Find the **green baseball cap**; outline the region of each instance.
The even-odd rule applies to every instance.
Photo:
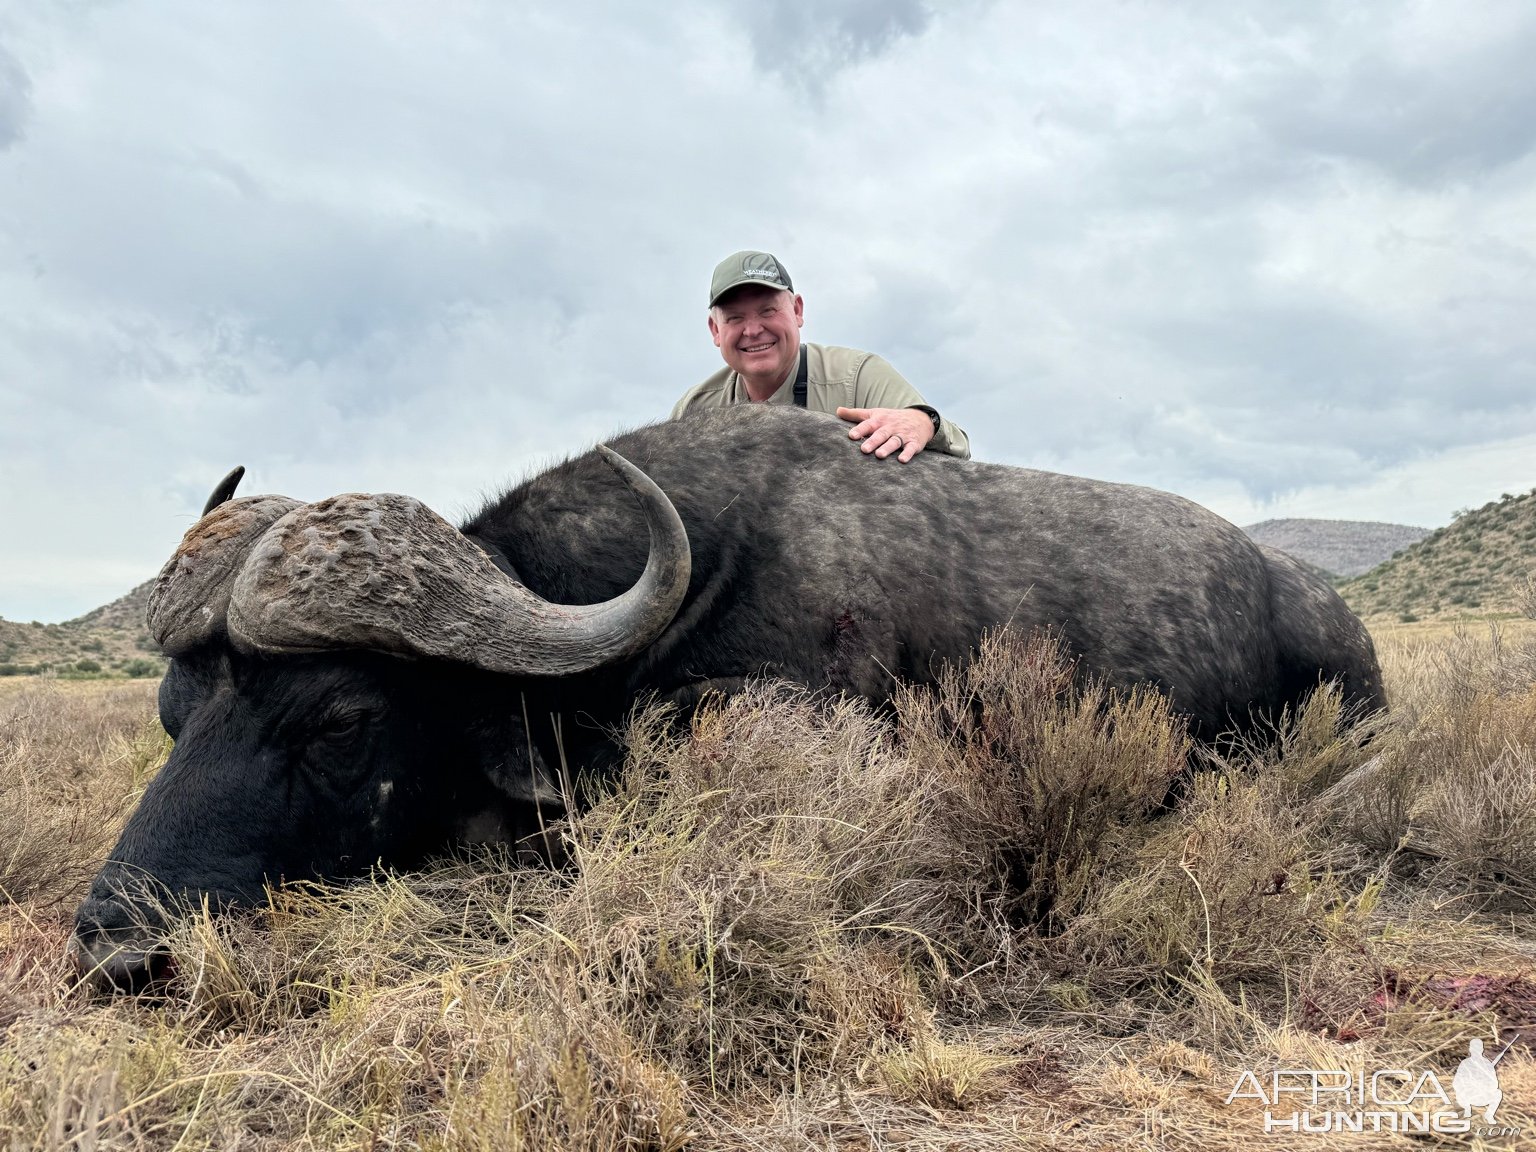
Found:
[[[770,253],[758,251],[741,251],[731,255],[717,265],[711,278],[709,306],[714,307],[721,297],[733,289],[748,284],[759,284],[793,292],[793,284],[787,269]]]

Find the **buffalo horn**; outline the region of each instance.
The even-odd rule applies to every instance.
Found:
[[[222,479],[209,496],[201,514],[206,515],[232,498],[245,472],[245,467],[241,465],[234,468]]]
[[[507,675],[554,676],[580,672],[629,656],[653,641],[677,613],[689,583],[691,560],[685,529],[669,499],[642,471],[604,446],[599,450],[639,499],[649,526],[651,544],[646,569],[633,587],[611,601],[587,606],[549,603],[501,572],[479,548],[418,500],[397,494],[347,494],[294,509],[273,525],[252,551],[236,582],[229,606],[229,632],[235,643],[263,653],[302,653],[346,647],[457,661]]]
[[[148,600],[147,623],[161,649],[174,656],[222,634],[234,580],[251,547],[282,517],[301,505],[296,500],[274,494],[222,501],[188,530],[172,557],[158,574]]]

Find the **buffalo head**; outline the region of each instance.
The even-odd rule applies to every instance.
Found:
[[[257,904],[269,883],[354,876],[379,863],[408,867],[457,840],[529,841],[561,807],[561,789],[522,719],[526,694],[637,654],[667,628],[686,594],[691,567],[687,536],[672,503],[643,473],[614,452],[602,452],[642,504],[652,537],[649,558],[639,582],[614,600],[559,606],[534,595],[478,546],[419,502],[399,495],[344,495],[310,505],[274,495],[232,500],[234,481],[226,481],[160,574],[150,599],[150,629],[172,660],[158,697],[162,723],[176,743],[167,764],[153,780],[77,914],[72,947],[80,968],[101,982],[130,986],[154,976],[164,908],[206,902],[219,907]]]

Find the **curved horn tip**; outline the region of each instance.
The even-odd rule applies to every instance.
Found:
[[[644,470],[622,455],[605,444],[598,444],[597,450],[606,464],[632,489],[641,490],[655,489],[659,493],[659,488]]]
[[[208,498],[202,510],[202,515],[205,516],[219,506],[231,499],[245,473],[245,466],[237,466],[226,475],[214,489]]]

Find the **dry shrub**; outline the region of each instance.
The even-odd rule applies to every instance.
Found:
[[[1221,767],[1225,771],[1272,779],[1296,801],[1307,801],[1338,783],[1366,762],[1386,723],[1385,716],[1366,714],[1347,705],[1338,683],[1323,683],[1297,707],[1284,709],[1276,722],[1243,742]]]
[[[77,900],[112,844],[134,800],[168,752],[168,742],[157,721],[147,715],[154,688],[137,682],[91,692],[41,679],[0,696],[0,900],[54,907]]]
[[[895,701],[898,738],[865,707],[765,686],[704,709],[682,742],[656,713],[639,717],[631,730],[632,758],[619,789],[596,804],[571,830],[577,875],[545,916],[551,960],[564,949],[579,956],[586,995],[604,995],[631,1032],[722,1091],[797,1076],[804,1065],[847,1076],[869,1052],[911,1068],[927,993],[953,994],[963,977],[990,967],[983,997],[1025,997],[1054,975],[1053,997],[1101,1017],[1108,1003],[1153,984],[1166,997],[1192,988],[1283,987],[1321,947],[1353,942],[1372,907],[1375,889],[1351,890],[1330,867],[1315,817],[1302,801],[1356,766],[1366,735],[1351,727],[1336,691],[1323,691],[1280,725],[1277,746],[1196,776],[1177,810],[1164,810],[1171,784],[1187,770],[1190,741],[1162,698],[1147,691],[1116,692],[1078,673],[1056,640],[989,636],[973,663],[945,671],[935,689],[905,689]]]
[[[1394,715],[1382,731],[1377,756],[1352,777],[1341,781],[1323,797],[1345,834],[1378,856],[1429,875],[1466,894],[1528,908],[1536,904],[1536,676],[1527,651],[1506,646],[1495,628],[1482,644],[1460,629],[1431,656],[1406,660],[1405,679],[1414,684],[1414,705]]]
[[[942,950],[943,909],[965,902],[948,888],[970,880],[953,876],[948,845],[934,841],[929,825],[941,785],[894,752],[887,728],[864,706],[850,702],[821,703],[785,686],[764,685],[700,711],[687,742],[674,737],[661,713],[642,714],[631,728],[631,758],[619,786],[573,823],[570,835],[576,874],[542,916],[544,963],[579,956],[575,971],[586,996],[601,997],[645,1045],[699,1075],[716,1091],[763,1077],[792,1079],[802,1065],[846,1072],[885,1033],[899,1036],[918,993],[890,956]]]
[[[1508,744],[1498,754],[1489,756],[1465,755],[1459,762],[1427,780],[1423,792],[1409,812],[1403,848],[1432,858],[1451,883],[1526,908],[1536,907],[1536,746]]]
[[[1354,947],[1363,923],[1375,907],[1377,887],[1340,874],[1354,861],[1325,838],[1326,812],[1316,800],[1357,770],[1379,736],[1379,720],[1351,712],[1336,685],[1324,684],[1295,709],[1287,709],[1261,736],[1246,738],[1222,751],[1200,749],[1201,770],[1192,777],[1177,808],[1159,820],[1138,824],[1113,855],[1101,861],[1096,883],[1085,892],[1064,934],[1045,949],[1053,969],[1097,990],[1099,997],[1147,988],[1173,991],[1209,1010],[1232,990],[1282,990],[1320,948]],[[1088,1004],[1100,1011],[1100,999],[1090,996]]]
[[[1076,913],[1099,860],[1099,848],[1118,831],[1143,819],[1167,799],[1172,784],[1186,769],[1190,745],[1183,723],[1171,714],[1166,698],[1148,689],[1113,690],[1076,669],[1060,640],[1049,636],[1024,637],[1007,629],[985,636],[973,662],[943,670],[936,690],[904,687],[895,700],[906,756],[949,784],[932,832],[963,854],[967,871],[982,878],[1011,920],[1061,927]]]
[[[630,762],[617,789],[573,823],[570,834],[577,875],[544,915],[549,964],[567,950],[583,958],[579,976],[588,996],[605,996],[633,1035],[724,1092],[758,1080],[791,1080],[806,1066],[846,1077],[872,1052],[911,1050],[924,993],[1021,946],[1008,921],[1057,930],[1066,925],[1147,814],[1161,806],[1186,763],[1188,740],[1162,698],[1148,691],[1116,692],[1079,674],[1056,640],[989,636],[973,663],[944,673],[935,690],[907,689],[896,699],[897,732],[862,703],[818,700],[785,686],[764,685],[704,708],[680,741],[659,712],[639,715],[630,729]]]
[[[1279,984],[1331,938],[1337,924],[1351,920],[1347,894],[1334,874],[1319,867],[1311,829],[1288,789],[1272,779],[1244,779],[1210,773],[1197,777],[1181,810],[1119,862],[1113,876],[1088,893],[1079,912],[1048,952],[1059,970],[1101,987],[1122,990],[1188,980],[1225,986]]]

